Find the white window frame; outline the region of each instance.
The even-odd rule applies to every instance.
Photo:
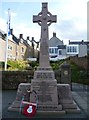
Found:
[[[49,53],[51,55],[58,55],[58,50],[56,54],[55,49],[58,49],[58,47],[49,47],[50,51],[49,49]],[[51,51],[53,50],[53,52],[50,52]]]
[[[79,54],[79,45],[67,45],[66,48],[66,53],[69,54],[75,54],[73,55],[78,54]],[[69,47],[69,52],[68,50]],[[72,50],[75,49],[74,51]],[[75,52],[75,50],[76,50],[76,51]]]
[[[8,45],[8,50],[12,50],[14,48],[10,45]]]
[[[58,56],[62,56],[62,49],[58,49]],[[59,54],[59,51],[61,51],[61,54]]]

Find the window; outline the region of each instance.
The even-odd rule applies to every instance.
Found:
[[[12,46],[8,45],[8,50],[12,50]]]
[[[58,49],[54,47],[55,48],[49,48],[49,53],[52,54],[57,54],[58,53]]]
[[[77,52],[77,49],[74,45],[73,52]]]
[[[67,53],[77,53],[78,51],[78,46],[67,46]]]
[[[12,54],[8,54],[8,58],[11,59],[12,58]]]
[[[24,48],[22,46],[21,52],[24,52]]]
[[[49,48],[49,53],[54,53],[54,48]]]
[[[54,49],[53,47],[51,52],[54,53]]]
[[[58,49],[56,47],[55,49],[55,53],[57,54],[58,53]]]
[[[62,50],[59,50],[59,55],[62,55]]]
[[[51,48],[49,48],[49,53],[51,53]]]
[[[69,52],[70,51],[68,46],[67,48],[67,52]]]

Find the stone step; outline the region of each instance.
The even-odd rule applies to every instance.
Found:
[[[62,105],[63,107],[63,109],[77,109],[77,106],[74,104],[66,104]]]
[[[38,114],[45,115],[63,115],[67,113],[63,110],[59,111],[43,111],[37,110],[37,116]]]
[[[55,105],[57,106],[49,105],[38,105],[37,110],[38,108],[38,112],[39,110],[42,111],[62,111],[62,105]]]
[[[81,111],[79,107],[76,108],[78,109],[65,109],[66,113],[81,113]]]

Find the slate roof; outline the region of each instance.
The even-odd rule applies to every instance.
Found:
[[[53,37],[49,40],[49,47],[57,47],[59,45],[63,45],[63,41],[62,41],[58,38],[56,37],[56,33],[53,33]]]
[[[57,45],[58,49],[66,49],[66,45],[58,45],[58,47]]]
[[[20,38],[17,38],[13,33],[13,29],[11,29],[12,40],[13,39],[18,45],[20,42]],[[26,40],[22,38],[23,40],[23,44],[26,44],[24,45],[28,46],[28,44]]]
[[[19,44],[19,40],[13,33],[12,36],[13,41],[14,41],[18,44]]]
[[[11,29],[12,40],[18,44],[19,46],[20,39],[16,37],[13,33],[13,29]],[[0,29],[0,37],[5,40],[7,35],[5,32]],[[23,45],[24,43],[27,47],[29,45],[25,39],[23,39]]]
[[[89,45],[89,41],[85,41],[84,40],[80,41],[69,41],[69,44],[76,44],[80,45],[81,44],[85,45]]]
[[[89,53],[89,41],[83,41],[85,40],[79,41],[70,41],[69,39],[69,45],[75,44],[82,45],[87,45],[87,50]]]
[[[0,29],[0,36],[4,41],[6,37],[6,33]]]

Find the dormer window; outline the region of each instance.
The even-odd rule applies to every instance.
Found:
[[[24,48],[22,46],[21,50],[22,54],[24,52]]]
[[[8,50],[12,50],[12,46],[10,45],[8,45]]]

